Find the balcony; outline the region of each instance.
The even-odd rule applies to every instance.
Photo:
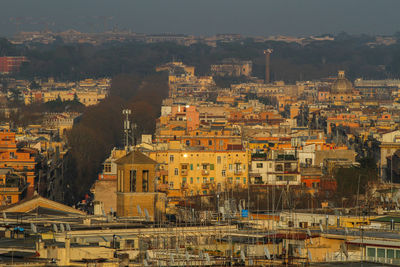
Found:
[[[209,175],[209,171],[208,170],[204,170],[203,168],[202,173],[202,175],[205,176]]]
[[[169,185],[167,184],[159,184],[158,186],[157,184],[158,191],[165,192],[169,189]]]
[[[241,175],[242,174],[242,170],[240,169],[235,169],[234,172],[235,175]]]

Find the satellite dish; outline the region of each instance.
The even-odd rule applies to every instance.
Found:
[[[66,229],[67,231],[71,231],[71,228],[69,223],[66,223]]]
[[[32,232],[36,234],[37,232],[37,228],[35,224],[31,223],[30,224]]]
[[[137,211],[140,217],[141,215],[142,217],[142,211],[139,205],[137,205]]]
[[[65,232],[65,228],[63,223],[61,223],[60,226],[60,232]]]
[[[312,259],[312,256],[310,251],[308,249],[307,251],[308,255],[308,259],[311,263]]]
[[[144,210],[146,221],[150,221],[150,217],[147,209],[145,207]]]
[[[57,233],[58,231],[57,225],[55,224],[53,224],[53,232]]]
[[[270,260],[271,258],[271,256],[268,248],[266,247],[264,247],[264,253],[267,259]]]

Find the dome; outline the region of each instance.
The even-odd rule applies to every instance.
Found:
[[[331,91],[331,93],[336,94],[351,93],[353,89],[353,85],[352,84],[349,80],[345,78],[345,74],[343,70],[342,70],[338,72],[338,77],[337,79],[332,86]]]

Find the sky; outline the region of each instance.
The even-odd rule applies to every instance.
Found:
[[[352,34],[368,34],[387,35],[400,31],[400,0],[394,0],[67,0],[0,0],[0,36],[10,36],[17,31],[43,30],[47,28],[53,31],[61,31],[72,29],[84,32],[97,32],[117,28],[121,30],[130,30],[134,32],[151,34],[160,33],[174,33],[212,36],[219,33],[237,33],[249,36],[289,35],[296,36],[316,35],[328,33],[335,34],[343,31]]]

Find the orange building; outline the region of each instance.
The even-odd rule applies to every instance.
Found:
[[[15,133],[8,130],[2,130],[0,133],[0,169],[11,169],[13,173],[14,173],[20,176],[28,186],[28,196],[32,196],[34,192],[35,180],[35,157],[32,156],[32,152],[26,152],[17,148],[17,143],[15,139]]]

